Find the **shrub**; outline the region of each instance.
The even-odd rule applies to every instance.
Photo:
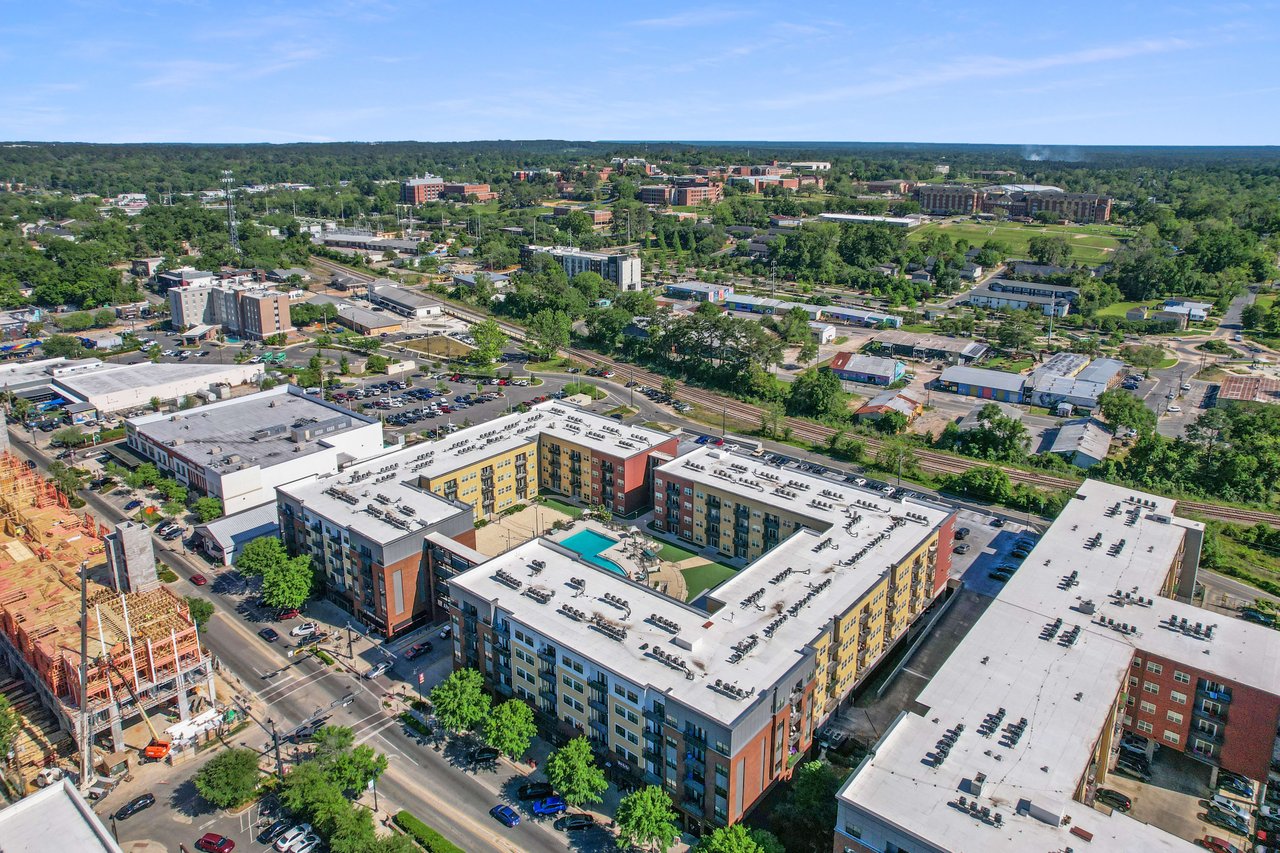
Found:
[[[400,720],[409,728],[421,736],[425,737],[429,737],[432,733],[430,728],[418,718],[406,710],[400,714]]]
[[[397,826],[404,831],[430,853],[464,853],[464,851],[446,839],[439,833],[408,812],[402,810],[395,815],[393,819]]]

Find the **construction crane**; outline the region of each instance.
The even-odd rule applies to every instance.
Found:
[[[144,721],[153,739],[142,751],[143,758],[148,761],[156,761],[164,759],[170,754],[171,742],[161,737],[150,720],[141,700],[130,685],[129,681],[113,662],[108,657],[108,665],[120,678],[129,694],[133,698]]]

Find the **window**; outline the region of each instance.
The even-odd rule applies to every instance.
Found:
[[[1143,684],[1143,691],[1153,695],[1159,695],[1160,689],[1159,685],[1152,682],[1144,681]]]
[[[1183,721],[1183,715],[1180,713],[1172,711],[1167,711],[1166,718],[1170,722],[1177,725],[1181,725]]]
[[[1190,684],[1190,674],[1181,671],[1175,670],[1174,673],[1174,680],[1183,684]]]
[[[1156,706],[1152,703],[1145,701],[1139,703],[1139,708],[1142,713],[1153,714],[1156,712]]]
[[[1141,733],[1149,734],[1153,732],[1153,728],[1152,724],[1146,721],[1140,720],[1137,724],[1137,728]]]
[[[1161,674],[1163,669],[1161,664],[1148,661],[1146,665],[1147,671],[1157,675]]]
[[[1166,729],[1163,734],[1163,739],[1170,744],[1180,744],[1180,735],[1177,733]]]
[[[1170,700],[1176,704],[1185,705],[1187,701],[1187,697],[1186,694],[1171,690],[1170,695]]]

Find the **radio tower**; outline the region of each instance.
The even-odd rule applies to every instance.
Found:
[[[238,257],[241,252],[238,237],[233,200],[233,179],[231,170],[222,170],[222,181],[225,191],[229,245],[233,253]]]

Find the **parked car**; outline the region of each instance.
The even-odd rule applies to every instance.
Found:
[[[1199,841],[1199,844],[1212,853],[1243,853],[1240,848],[1223,839],[1207,835]]]
[[[971,531],[966,527],[962,527],[955,530],[954,534],[954,538],[961,541],[967,538]]]
[[[489,813],[492,816],[507,827],[516,827],[520,822],[520,818],[517,812],[509,806],[501,804],[492,808]]]
[[[376,664],[364,673],[363,678],[368,679],[373,679],[382,676],[390,669],[391,665],[387,660]]]
[[[595,826],[596,822],[592,815],[583,813],[577,813],[563,816],[554,822],[554,827],[558,830],[569,832],[588,830]]]
[[[1125,764],[1117,764],[1116,769],[1117,773],[1137,779],[1144,782],[1149,782],[1152,778],[1150,773],[1140,768]]]
[[[124,509],[127,511],[131,511],[139,508],[143,505],[143,501],[136,499],[134,499],[125,504]]]
[[[447,639],[451,638],[452,634],[452,625],[446,625],[439,633],[439,637],[442,639]]]
[[[1002,583],[1009,581],[1013,577],[1013,572],[1003,569],[998,569],[989,572],[987,577]]]
[[[1116,790],[1105,788],[1100,788],[1095,791],[1094,797],[1096,802],[1100,802],[1120,812],[1128,812],[1132,806],[1132,801],[1128,796]]]
[[[275,643],[279,638],[279,634],[273,629],[269,627],[265,627],[258,632],[259,636],[260,636],[269,643]]]
[[[970,549],[970,545],[967,543],[961,543],[954,546],[953,551],[954,553],[963,555],[967,553]]]
[[[536,800],[548,797],[555,793],[551,784],[546,782],[530,782],[520,786],[517,793],[518,798],[522,801]]]
[[[532,806],[532,810],[535,815],[542,816],[555,816],[561,814],[567,810],[567,805],[564,799],[559,796],[554,795],[535,801]]]
[[[271,845],[288,830],[293,824],[292,819],[286,818],[281,818],[273,823],[259,834],[257,838],[258,842],[265,845]]]
[[[318,629],[318,625],[313,622],[305,622],[293,627],[290,631],[290,636],[295,637],[308,637],[317,633]]]
[[[1213,808],[1233,814],[1242,820],[1248,821],[1250,817],[1249,812],[1243,804],[1220,793],[1215,793],[1209,801],[1209,807]]]
[[[471,750],[468,754],[468,759],[472,764],[489,763],[495,762],[500,757],[500,751],[494,747],[484,746]]]
[[[403,655],[406,660],[413,660],[422,655],[431,652],[434,647],[430,641],[423,641],[412,646],[405,650]]]
[[[275,849],[282,853],[295,843],[310,833],[312,828],[309,823],[302,823],[295,826],[279,837],[275,842]]]
[[[123,805],[115,812],[114,817],[117,820],[124,820],[150,807],[155,804],[156,800],[155,796],[151,793],[145,793],[136,797]]]
[[[205,853],[231,853],[235,847],[234,841],[227,837],[214,833],[207,833],[195,842],[195,847],[199,850]]]
[[[1122,755],[1126,755],[1141,756],[1144,760],[1148,757],[1147,749],[1147,745],[1134,742],[1126,741],[1122,740],[1119,747]]]
[[[193,574],[190,579],[191,583],[197,586],[205,586],[208,582],[206,577],[200,574]]]
[[[300,611],[296,608],[291,609],[282,609],[278,611],[275,617],[276,621],[285,621],[291,619],[300,617]]]
[[[1233,814],[1216,809],[1211,807],[1204,816],[1205,822],[1239,835],[1248,835],[1248,824]]]

